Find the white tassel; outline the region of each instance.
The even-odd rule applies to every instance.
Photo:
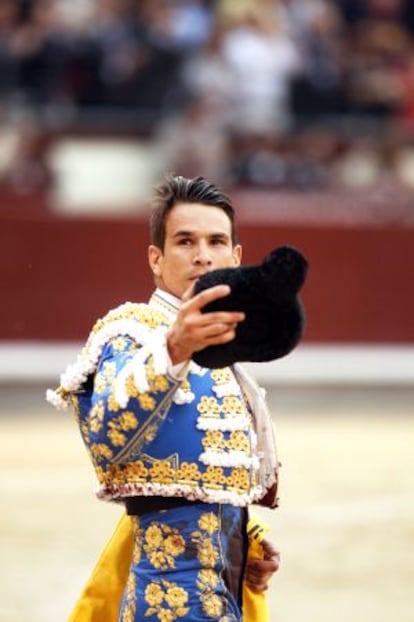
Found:
[[[64,398],[57,392],[53,390],[49,389],[46,392],[46,400],[51,404],[58,410],[63,411],[68,409],[69,405],[69,400]]]
[[[245,416],[234,417],[224,418],[216,418],[210,417],[202,416],[198,417],[196,427],[201,430],[207,431],[208,430],[233,431],[239,430],[242,431],[246,431],[249,427],[249,418]]]
[[[180,387],[179,387],[174,394],[173,398],[173,402],[178,405],[188,404],[192,402],[195,398],[195,394],[193,392],[189,391],[185,391]]]
[[[213,391],[216,393],[217,397],[222,398],[226,396],[240,396],[240,388],[237,382],[233,379],[227,383],[223,384],[217,384],[213,386]]]
[[[238,467],[242,466],[248,468],[252,468],[256,470],[259,468],[259,461],[257,456],[248,457],[244,452],[237,451],[223,452],[217,452],[213,450],[207,450],[200,455],[199,459],[202,463],[213,466],[232,467]]]

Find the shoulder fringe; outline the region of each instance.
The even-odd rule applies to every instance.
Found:
[[[70,404],[70,394],[80,389],[87,379],[89,375],[95,372],[104,347],[111,339],[123,335],[129,336],[142,346],[139,351],[124,368],[123,387],[120,379],[115,391],[120,400],[120,406],[126,405],[128,399],[124,383],[132,372],[138,390],[144,392],[149,389],[142,361],[152,354],[155,374],[166,374],[168,362],[165,345],[165,331],[158,328],[150,328],[137,322],[134,318],[125,319],[115,319],[105,324],[105,318],[97,322],[75,363],[69,365],[60,378],[60,386],[55,390],[49,389],[46,393],[46,399],[59,410],[66,410]],[[120,314],[125,311],[131,311],[135,308],[146,305],[126,303],[115,310],[110,311],[106,317],[118,310]]]
[[[254,487],[249,493],[241,494],[233,490],[219,490],[203,487],[174,484],[145,483],[147,484],[128,484],[103,487],[97,490],[96,494],[99,499],[107,501],[122,501],[124,497],[133,496],[153,496],[184,497],[189,500],[205,502],[206,503],[225,503],[240,507],[245,507],[251,504],[260,501],[264,494],[264,489],[260,486]]]
[[[146,360],[152,355],[154,373],[157,375],[166,375],[168,367],[168,360],[165,331],[158,329],[149,329],[147,335],[142,334],[136,339],[142,346],[136,354],[131,358],[118,375],[115,385],[115,400],[122,408],[126,407],[129,400],[127,389],[127,383],[128,379],[132,374],[135,386],[140,393],[144,393],[150,390],[146,372]]]

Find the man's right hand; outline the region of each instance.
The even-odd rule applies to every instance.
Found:
[[[217,345],[226,343],[234,339],[238,323],[244,320],[245,314],[241,312],[218,312],[202,313],[201,309],[206,305],[214,300],[227,296],[230,292],[230,287],[226,285],[220,285],[207,289],[192,297],[194,284],[183,294],[183,303],[179,311],[175,322],[167,334],[167,346],[171,361],[173,365],[189,360],[194,352],[201,350],[210,345]]]

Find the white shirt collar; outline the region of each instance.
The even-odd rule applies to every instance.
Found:
[[[161,288],[157,288],[152,295],[149,301],[151,305],[156,307],[174,319],[182,303],[181,300],[170,293],[160,289]]]

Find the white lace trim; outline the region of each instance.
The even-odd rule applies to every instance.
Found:
[[[178,405],[188,404],[192,402],[195,398],[195,394],[191,391],[186,391],[179,387],[176,391],[173,397],[173,402]]]
[[[60,378],[60,386],[56,391],[48,390],[46,396],[47,400],[59,409],[64,409],[63,403],[70,404],[70,398],[69,393],[79,390],[90,374],[95,371],[104,347],[111,339],[121,335],[127,335],[143,346],[140,350],[128,363],[123,370],[127,378],[133,372],[138,391],[145,392],[148,388],[148,383],[145,374],[145,369],[141,371],[138,361],[146,360],[149,355],[153,356],[155,374],[165,374],[167,370],[167,358],[165,345],[165,330],[151,329],[130,319],[121,319],[110,322],[95,333],[91,334],[84,348],[77,358],[76,362],[68,366]],[[128,401],[125,387],[119,386],[117,401],[121,406]],[[118,309],[128,308],[133,303],[126,303]],[[118,384],[121,384],[118,377]]]
[[[260,466],[260,462],[257,456],[247,456],[244,452],[238,451],[220,452],[208,449],[199,456],[199,461],[206,465],[228,467],[238,467],[242,466],[249,469],[257,470]]]
[[[224,418],[208,417],[204,416],[198,417],[196,426],[198,429],[206,431],[211,430],[230,431],[241,430],[245,431],[249,429],[250,418],[244,415],[242,416]]]
[[[205,502],[206,503],[227,503],[235,506],[244,507],[250,504],[258,501],[263,497],[265,492],[261,486],[257,486],[251,489],[249,493],[241,494],[231,490],[217,490],[206,487],[201,488],[177,484],[160,484],[156,483],[136,484],[132,483],[128,484],[102,487],[96,491],[98,499],[109,501],[122,501],[122,497],[137,496],[152,496],[183,497],[189,500]]]
[[[217,397],[222,398],[226,396],[240,396],[240,389],[239,385],[233,377],[228,383],[222,384],[215,384],[213,387],[213,391],[216,393]]]
[[[203,377],[208,371],[208,369],[200,366],[196,363],[193,361],[191,361],[189,369],[189,372],[193,373],[195,375]]]

